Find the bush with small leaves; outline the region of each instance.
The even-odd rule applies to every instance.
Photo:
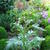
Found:
[[[7,13],[3,14],[5,13],[0,14],[0,26],[4,27],[7,31],[10,31],[10,24],[14,22],[16,19],[16,12],[15,14],[14,10],[9,10],[11,11],[7,11]]]

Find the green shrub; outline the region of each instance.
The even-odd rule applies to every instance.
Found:
[[[40,50],[50,50],[50,36],[48,36],[44,39],[46,40],[41,43],[41,47]]]
[[[14,22],[16,18],[15,19],[16,16],[13,10],[8,11],[5,15],[4,13],[0,14],[0,26],[4,27],[6,30],[10,31],[10,24]]]
[[[50,35],[50,25],[46,26],[45,29],[46,31],[43,32],[43,36],[46,37],[48,35]]]
[[[0,39],[5,38],[9,37],[8,36],[8,34],[6,30],[4,29],[6,28],[0,27]]]
[[[0,0],[0,12],[4,13],[3,12],[5,13],[8,9],[9,10],[13,7],[14,1],[15,0]]]
[[[0,50],[4,50],[5,49],[7,42],[6,44],[7,39],[1,39],[0,42]]]

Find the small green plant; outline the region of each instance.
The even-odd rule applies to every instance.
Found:
[[[6,44],[7,39],[1,39],[0,42],[0,50],[4,50],[7,43]]]
[[[47,31],[44,31],[43,36],[46,37],[48,35],[50,35],[50,25],[46,26],[45,29]]]
[[[8,34],[4,27],[0,27],[0,39],[5,38],[9,37],[8,36]]]
[[[44,39],[46,40],[41,43],[41,47],[40,50],[50,50],[50,36],[48,36]]]

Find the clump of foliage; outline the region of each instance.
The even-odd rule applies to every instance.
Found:
[[[0,27],[0,39],[7,38],[8,36],[8,34],[4,27]]]
[[[0,0],[0,12],[4,13],[8,10],[12,9],[13,7],[14,1],[16,0]]]
[[[13,45],[15,50],[18,48],[19,45],[19,48],[22,48],[22,50],[32,50],[33,47],[36,50],[37,48],[40,48],[40,44],[43,39],[44,39],[39,37],[38,31],[40,30],[40,31],[44,31],[45,30],[39,27],[38,21],[39,22],[39,19],[40,18],[39,16],[38,13],[35,12],[31,10],[29,11],[29,10],[22,11],[22,13],[20,14],[20,17],[17,18],[18,20],[15,23],[11,23],[11,27],[12,29],[11,29],[12,32],[15,32],[16,34],[18,34],[17,39],[16,38],[13,38],[9,40],[7,45],[6,50],[7,48],[11,48],[11,50],[13,49]],[[11,40],[13,41],[11,44]],[[35,14],[37,14],[35,15]],[[14,41],[14,40],[16,40]],[[15,41],[17,41],[15,42]],[[21,47],[21,46],[23,46]],[[39,17],[39,18],[38,17]],[[10,45],[9,45],[10,44]],[[15,46],[14,45],[15,45]],[[12,47],[11,46],[12,46]],[[9,50],[9,49],[8,49]],[[20,50],[21,50],[21,49]]]
[[[46,37],[48,35],[50,35],[50,25],[46,26],[45,29],[47,31],[44,31],[43,36]]]
[[[14,13],[12,10],[13,10],[15,0],[0,0],[0,26],[6,27],[4,28],[10,31],[10,23],[14,21],[14,16],[15,18]],[[11,10],[10,11],[10,9],[11,9]]]
[[[12,32],[15,32],[16,34],[18,34],[18,40],[15,40],[15,41],[17,41],[17,42],[13,42],[12,44],[11,41],[7,44],[7,48],[11,48],[11,45],[13,50],[13,45],[15,45],[17,49],[17,44],[21,46],[22,45],[21,49],[22,48],[22,50],[32,50],[33,47],[35,50],[37,50],[37,48],[40,48],[40,43],[41,43],[41,41],[43,40],[43,38],[40,38],[38,33],[40,29],[40,31],[44,31],[44,29],[40,27],[39,27],[39,24],[40,23],[39,21],[41,17],[41,14],[39,13],[40,12],[40,10],[39,11],[36,9],[35,8],[32,8],[32,7],[22,11],[21,13],[18,13],[19,17],[17,18],[18,20],[15,22],[14,23],[11,23],[11,27],[12,29],[11,30]],[[21,42],[21,45],[20,45],[20,42]],[[8,44],[11,44],[8,46]],[[18,40],[20,41],[19,43]],[[36,10],[37,10],[37,11]],[[15,39],[15,38],[14,38]],[[13,40],[14,41],[14,40]]]
[[[7,39],[1,39],[0,42],[0,50],[4,50],[6,46],[7,42],[6,43]]]
[[[12,27],[11,31],[13,32],[17,32],[15,33],[19,32],[17,33],[22,32],[18,29],[22,28],[20,29],[27,29],[26,33],[29,29],[30,30],[33,29],[33,25],[37,25],[37,27],[39,27],[39,26],[38,22],[39,24],[40,15],[37,15],[39,14],[32,9],[28,10],[23,10],[20,14],[19,13],[20,17],[18,17],[16,22],[12,23],[11,24],[11,29]],[[36,14],[36,15],[35,16],[35,14]],[[37,28],[37,29],[38,29],[39,28]]]
[[[44,19],[43,19],[41,23],[41,25],[46,26],[44,28],[49,25],[50,25],[49,20],[48,22],[48,18]]]
[[[4,13],[0,14],[0,26],[3,26],[6,30],[10,31],[10,24],[14,22],[15,22],[16,16],[16,15],[13,10],[8,11],[5,15]]]
[[[50,50],[50,36],[48,36],[44,39],[46,40],[41,43],[41,47],[40,50]]]
[[[1,18],[0,18],[0,23],[1,23],[0,25],[6,28],[10,29],[11,28],[11,30],[14,33],[18,34],[17,39],[16,38],[13,38],[11,39],[7,42],[8,44],[6,46],[5,50],[32,50],[32,47],[33,49],[37,50],[37,48],[40,48],[40,44],[42,40],[45,40],[43,38],[39,37],[39,31],[44,31],[44,29],[43,28],[39,27],[40,21],[41,19],[40,18],[41,18],[41,11],[42,11],[41,5],[40,5],[41,3],[40,0],[39,1],[35,0],[33,1],[34,3],[33,4],[34,6],[31,6],[31,8],[30,7],[27,9],[26,10],[22,10],[22,12],[21,13],[15,12],[19,10],[12,11],[10,10],[10,12],[8,11],[5,14],[2,13]],[[36,3],[38,3],[36,4]],[[41,10],[40,9],[41,8]],[[23,0],[24,1],[24,0]],[[35,2],[34,2],[35,1]],[[40,3],[40,4],[39,3]],[[35,5],[34,4],[35,4]],[[2,17],[3,16],[3,17]]]
[[[24,34],[21,33],[21,34],[20,33],[18,37],[14,37],[8,40],[8,42],[6,46],[5,50],[9,50],[10,49],[10,50],[14,50],[15,49],[15,50],[32,50],[33,47],[35,50],[37,50],[37,48],[40,48],[40,43],[41,43],[41,41],[43,40],[43,38],[37,37],[38,36],[34,37],[32,36],[32,34],[30,34],[29,33],[24,35]],[[30,32],[31,33],[31,32]],[[31,36],[32,36],[32,37]],[[32,38],[32,39],[31,39]]]

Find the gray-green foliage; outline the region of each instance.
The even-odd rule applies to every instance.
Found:
[[[11,29],[12,27],[11,31],[14,32],[15,32],[15,30],[19,32],[20,32],[19,27],[23,30],[24,29],[28,30],[26,32],[30,29],[33,29],[33,26],[31,26],[35,24],[36,25],[37,24],[39,26],[38,22],[39,24],[40,15],[37,14],[39,13],[37,13],[32,9],[30,10],[23,10],[20,14],[18,13],[20,17],[18,17],[16,22],[15,23],[11,23]],[[36,14],[36,15],[35,16],[35,14]],[[18,15],[17,14],[17,16],[18,16]]]
[[[32,9],[23,10],[21,13],[18,13],[19,14],[19,17],[17,19],[19,19],[15,23],[11,23],[11,27],[12,29],[11,30],[12,32],[14,32],[19,35],[18,38],[15,40],[16,42],[14,42],[11,44],[11,39],[10,42],[8,44],[10,44],[9,47],[8,47],[8,45],[7,46],[6,48],[11,48],[11,45],[12,45],[12,49],[11,50],[12,50],[14,45],[16,46],[17,44],[20,44],[20,42],[22,42],[22,44],[20,46],[22,45],[21,49],[22,48],[22,50],[32,50],[33,47],[35,50],[37,50],[37,47],[40,48],[40,43],[41,43],[41,41],[44,39],[39,37],[38,31],[46,31],[42,28],[39,27],[39,24],[40,22],[39,22],[39,19],[41,18],[41,15],[39,14],[39,12],[37,12],[34,8]],[[18,41],[20,41],[19,43]],[[16,32],[15,31],[16,31]],[[15,39],[15,38],[14,38]],[[14,41],[14,40],[13,40]],[[17,42],[18,42],[18,43]],[[16,47],[17,48],[17,47]],[[16,50],[16,49],[15,50]]]
[[[7,41],[7,46],[6,44],[5,50],[15,50],[13,49],[18,50],[32,50],[33,47],[35,50],[38,48],[36,47],[40,48],[40,44],[43,39],[44,38],[37,37],[37,36],[32,38],[32,40],[30,39],[31,37],[30,36],[32,35],[27,34],[29,35],[25,34],[26,35],[21,34],[17,37],[14,37],[8,40],[10,41]]]

